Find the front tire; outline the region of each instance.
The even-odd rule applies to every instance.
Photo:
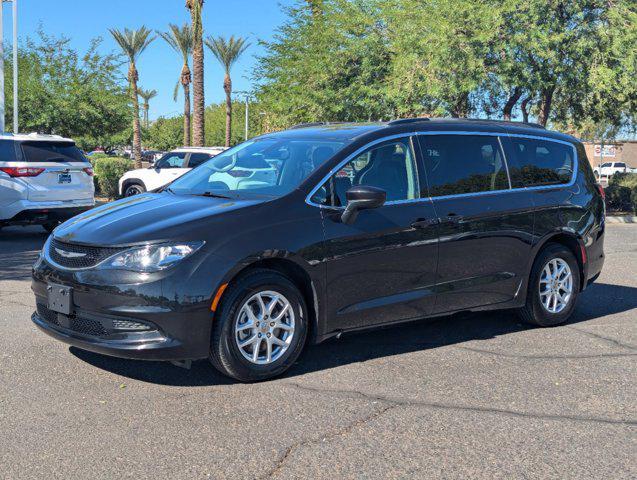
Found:
[[[146,188],[142,184],[138,183],[134,183],[127,185],[127,186],[124,191],[124,197],[128,197],[140,194],[146,192]]]
[[[276,271],[260,269],[251,272],[237,280],[226,292],[214,318],[211,342],[210,360],[214,367],[223,374],[243,382],[250,382],[268,379],[282,374],[297,360],[306,342],[308,327],[307,307],[300,291],[288,278]]]
[[[528,292],[525,306],[519,310],[519,314],[523,321],[532,324],[545,327],[559,325],[567,322],[574,310],[579,292],[580,280],[580,272],[578,263],[571,250],[560,244],[550,243],[542,250],[534,262],[529,281]]]

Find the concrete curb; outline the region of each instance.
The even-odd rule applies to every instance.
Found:
[[[627,215],[623,216],[607,216],[606,218],[606,222],[609,223],[637,223],[637,216],[634,216]]]

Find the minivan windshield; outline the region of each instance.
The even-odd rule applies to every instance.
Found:
[[[173,182],[168,191],[177,194],[236,197],[245,194],[253,194],[271,196],[282,196],[297,188],[306,178],[344,146],[343,142],[330,140],[289,138],[284,138],[275,136],[247,141],[214,157]]]

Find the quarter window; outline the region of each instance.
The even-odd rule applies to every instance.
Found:
[[[387,201],[395,201],[419,198],[417,174],[414,156],[408,138],[393,141],[389,141],[373,147],[358,156],[339,169],[312,198],[313,202],[334,206],[344,206],[346,202],[346,191],[353,186],[364,185],[383,189],[387,194]]]
[[[572,177],[574,165],[573,148],[568,145],[552,141],[528,138],[511,137],[512,154],[507,157],[511,179],[512,187],[528,187],[569,183]]]
[[[497,137],[480,135],[423,135],[419,137],[423,151],[429,188],[429,195],[433,197],[509,189],[506,167]]]

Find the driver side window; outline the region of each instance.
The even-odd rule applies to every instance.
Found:
[[[379,144],[367,150],[340,168],[316,193],[311,199],[316,203],[331,206],[345,206],[347,202],[345,193],[351,187],[361,185],[377,187],[386,191],[388,202],[415,199],[419,197],[418,177],[413,153],[408,137]]]
[[[186,153],[181,152],[177,153],[170,153],[161,158],[157,163],[156,167],[162,169],[165,168],[183,168],[185,161]]]

